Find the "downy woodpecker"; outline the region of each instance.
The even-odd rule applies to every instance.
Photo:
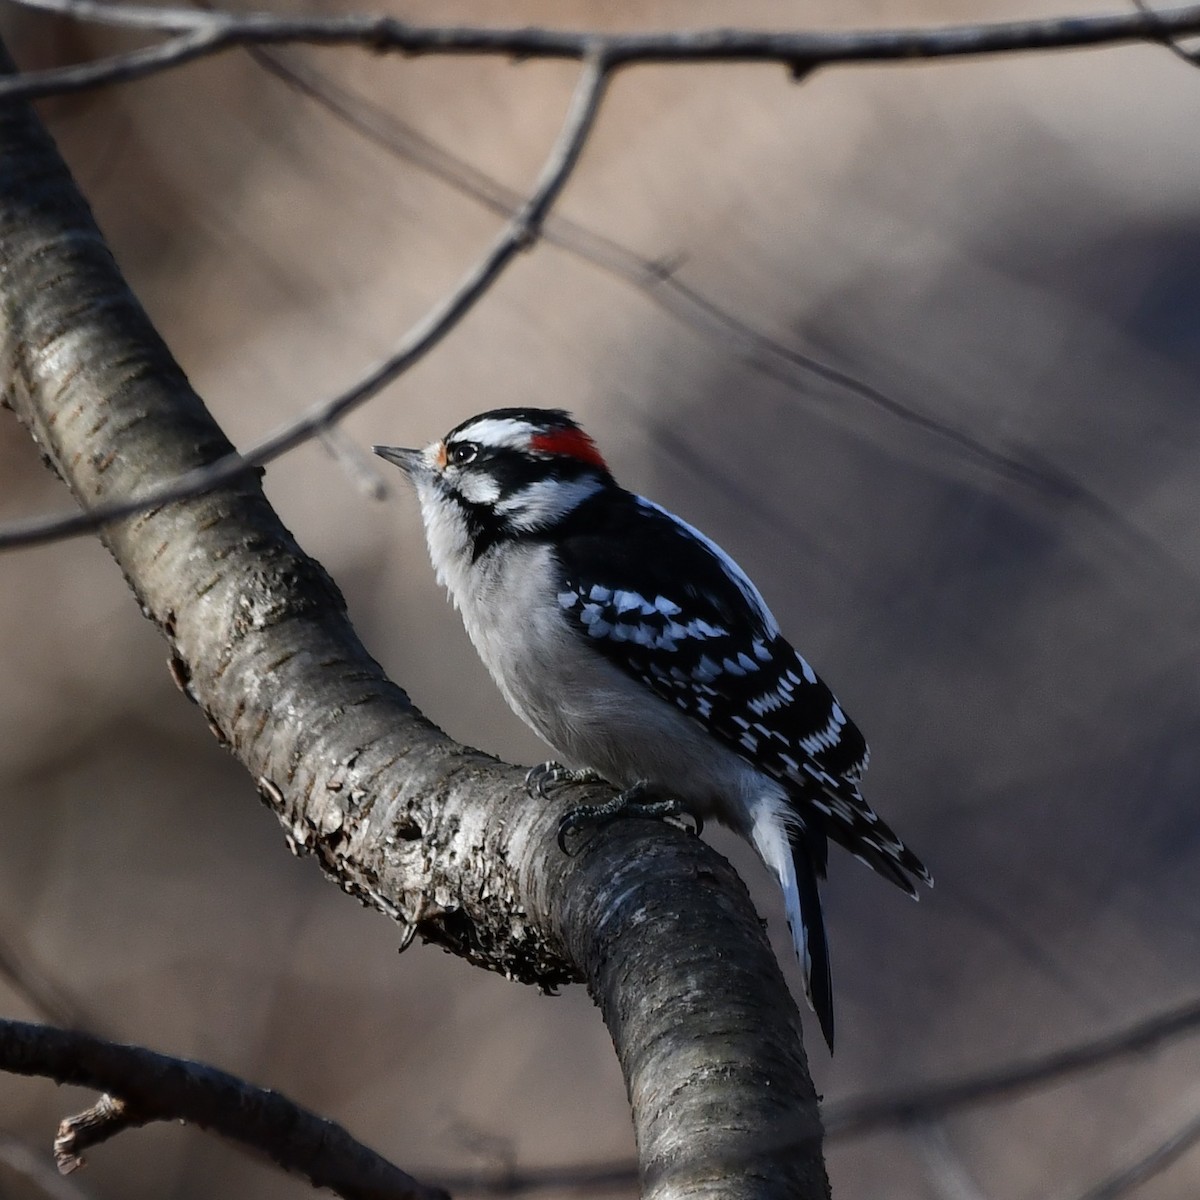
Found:
[[[563,410],[500,409],[471,418],[423,450],[376,447],[376,452],[401,468],[416,487],[433,567],[462,616],[472,642],[510,706],[569,765],[546,764],[530,773],[533,788],[565,779],[604,779],[622,791],[614,802],[568,815],[559,838],[586,819],[630,813],[665,813],[681,806],[700,820],[711,816],[749,840],[780,884],[808,995],[831,1050],[834,1032],[829,956],[817,885],[826,873],[828,838],[835,841],[915,898],[914,880],[932,883],[926,868],[870,807],[859,790],[869,753],[863,736],[806,660],[790,646],[758,591],[737,564],[700,532],[656,504],[619,486],[590,437]]]

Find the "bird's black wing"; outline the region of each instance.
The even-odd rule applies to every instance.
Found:
[[[639,496],[609,492],[576,523],[561,531],[556,546],[562,573],[557,602],[575,626],[606,658],[704,727],[708,732],[789,789],[802,822],[815,833],[824,832],[912,895],[911,875],[928,882],[927,870],[868,805],[858,787],[869,753],[862,735],[812,668],[786,641],[757,590],[732,560],[700,533]],[[822,853],[814,865],[823,873]]]

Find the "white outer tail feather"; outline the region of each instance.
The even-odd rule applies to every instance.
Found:
[[[783,891],[787,918],[797,956],[803,968],[806,996],[812,1008],[811,979],[812,964],[801,909],[800,896],[787,826],[782,812],[783,806],[764,796],[752,805],[752,823],[749,836],[752,843],[763,861],[776,877]]]
[[[831,1052],[834,1044],[834,1021],[828,948],[818,887],[818,868],[811,856],[804,829],[784,797],[767,794],[758,795],[748,806],[751,816],[749,839],[767,866],[776,876],[784,895],[785,907],[796,953],[803,969],[806,999],[817,1016],[825,1040]]]

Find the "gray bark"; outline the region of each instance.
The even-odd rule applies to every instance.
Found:
[[[556,823],[579,793],[535,804],[523,789],[523,772],[452,741],[426,719],[365,651],[349,625],[339,590],[320,565],[304,554],[267,503],[253,473],[197,499],[157,507],[108,527],[102,535],[143,609],[167,640],[174,672],[217,736],[245,766],[298,852],[311,854],[343,889],[473,963],[544,988],[585,981],[612,1034],[630,1094],[645,1196],[827,1197],[817,1104],[801,1042],[798,1015],[743,885],[726,862],[696,838],[644,822],[618,823],[570,858],[555,845]],[[128,498],[232,451],[130,292],[52,144],[23,104],[8,104],[0,112],[0,296],[3,314],[1,370],[7,401],[82,505]]]

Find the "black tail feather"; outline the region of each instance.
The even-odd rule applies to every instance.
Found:
[[[824,876],[824,834],[818,834],[821,845],[810,847],[804,834],[792,838],[792,853],[796,872],[801,914],[808,956],[806,985],[810,1002],[816,1014],[825,1040],[832,1054],[834,1046],[834,1018],[830,958],[818,885],[818,876]]]

